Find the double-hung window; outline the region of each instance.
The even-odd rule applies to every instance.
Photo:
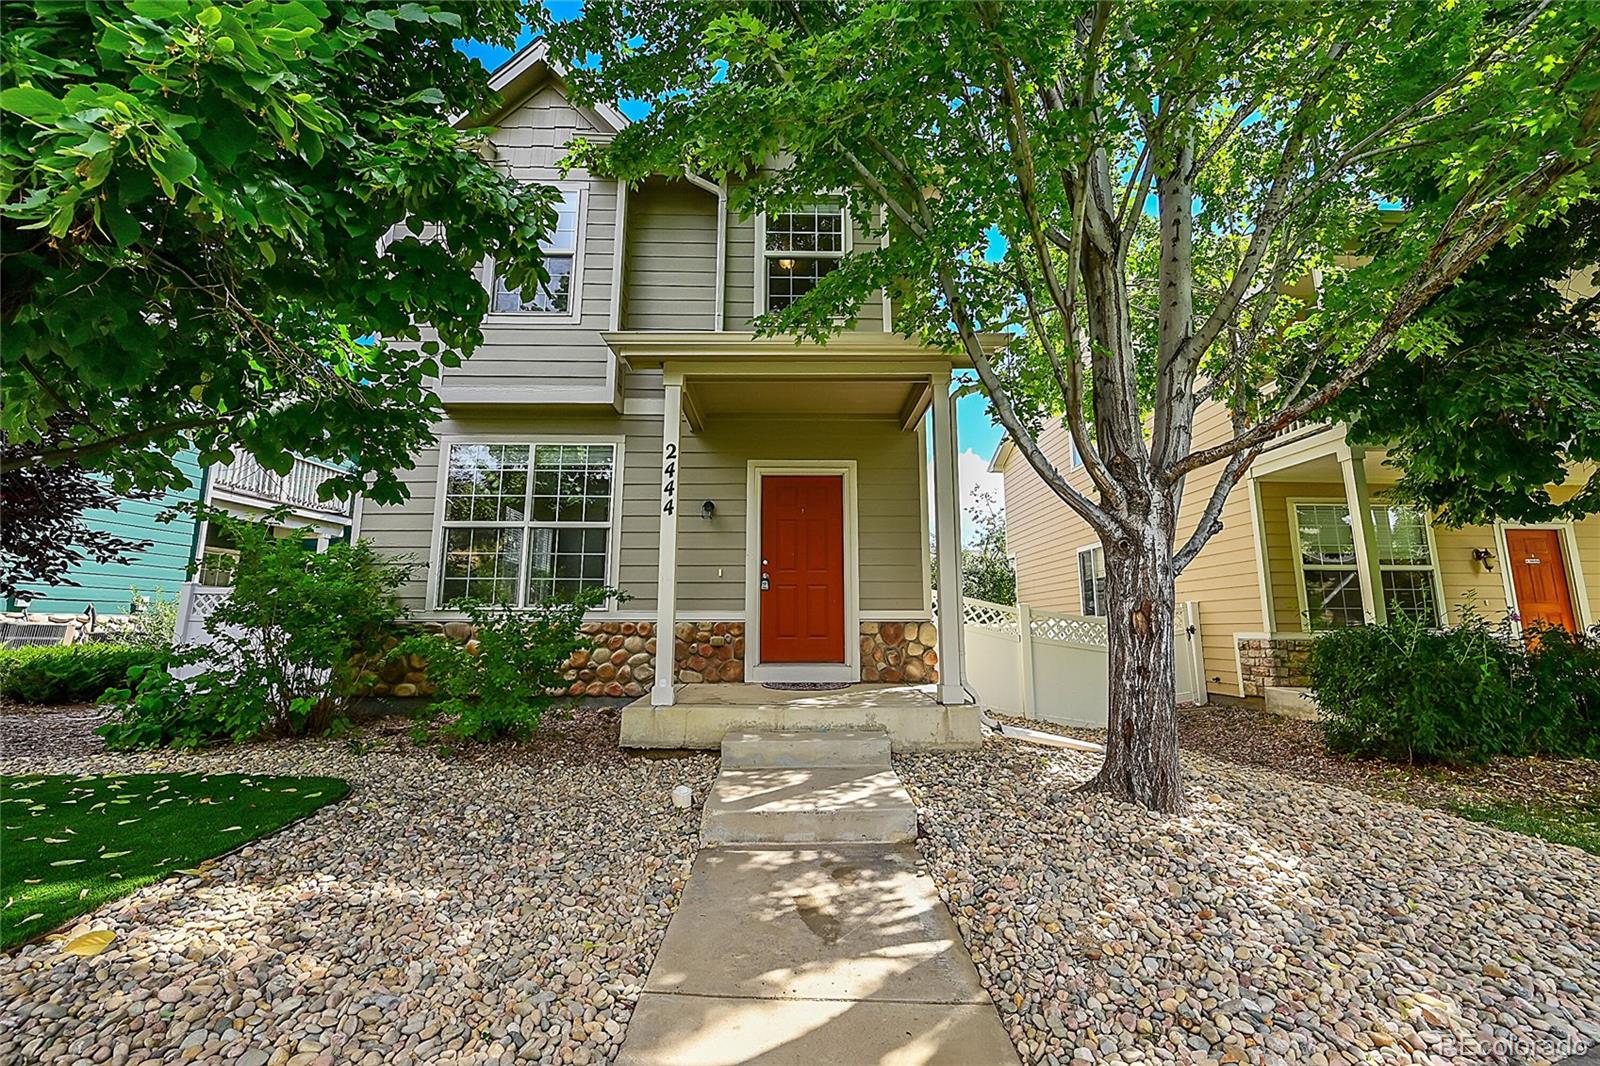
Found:
[[[765,281],[765,311],[777,311],[788,307],[816,287],[818,281],[837,267],[847,249],[847,215],[843,201],[824,201],[794,208],[765,216],[761,267]]]
[[[572,316],[577,302],[576,274],[580,221],[581,191],[574,189],[563,191],[557,206],[557,227],[540,244],[543,255],[543,262],[550,279],[530,294],[518,289],[508,289],[497,268],[493,278],[492,308],[495,313],[541,315],[556,317]]]
[[[1362,589],[1350,512],[1343,502],[1294,502],[1292,506],[1300,587],[1307,624],[1314,631],[1361,624],[1365,619],[1362,603]],[[1426,516],[1414,507],[1374,504],[1370,507],[1383,603],[1429,625],[1441,624],[1436,590],[1435,566]]]
[[[571,599],[582,589],[608,587],[617,482],[617,447],[610,443],[453,443],[448,446],[438,591],[438,604],[447,607],[467,599],[524,606]]]
[[[1106,567],[1103,548],[1099,546],[1079,548],[1077,557],[1080,591],[1081,614],[1087,616],[1108,616]]]

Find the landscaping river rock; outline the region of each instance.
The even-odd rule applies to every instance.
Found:
[[[1203,758],[1185,757],[1189,810],[1183,817],[1159,816],[1075,790],[1098,766],[1094,755],[991,740],[975,753],[898,757],[895,764],[920,810],[923,856],[1026,1063],[1536,1063],[1558,1061],[1600,1044],[1600,860],[1584,852],[1352,792]]]
[[[191,873],[176,875],[84,917],[73,930],[111,929],[117,938],[106,952],[90,959],[64,954],[59,941],[37,941],[0,957],[0,1063],[90,1063],[223,1062],[247,1066],[459,1062],[603,1063],[612,1059],[684,883],[696,845],[699,811],[674,808],[670,793],[682,783],[703,797],[717,766],[713,755],[660,758],[626,755],[616,749],[617,713],[589,709],[564,722],[548,720],[536,741],[442,754],[412,745],[402,729],[364,731],[353,738],[274,742],[191,755],[87,755],[75,721],[54,754],[36,719],[25,750],[0,761],[4,773],[176,771],[312,774],[344,777],[353,787],[348,799]]]

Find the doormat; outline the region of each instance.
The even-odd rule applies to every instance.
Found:
[[[854,682],[766,682],[762,687],[773,690],[788,691],[826,691],[844,689],[852,686]]]

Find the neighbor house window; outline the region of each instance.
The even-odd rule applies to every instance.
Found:
[[[1077,554],[1080,594],[1081,614],[1087,616],[1108,616],[1105,558],[1102,546],[1080,548]]]
[[[557,206],[557,226],[553,233],[540,242],[544,265],[550,280],[529,294],[519,289],[508,289],[497,269],[494,276],[493,309],[496,313],[537,314],[564,316],[572,314],[576,299],[575,278],[579,224],[580,191],[568,190],[563,192]]]
[[[1293,509],[1301,585],[1308,627],[1315,631],[1360,624],[1365,620],[1351,519],[1346,504],[1335,502],[1294,503]],[[1383,603],[1427,624],[1436,626],[1441,621],[1435,591],[1435,570],[1425,516],[1415,508],[1374,504],[1371,512]]]
[[[522,606],[572,599],[582,589],[607,587],[615,502],[616,447],[612,444],[450,444],[448,452],[441,546],[439,601],[443,607],[468,599]]]
[[[767,311],[777,311],[788,307],[814,288],[820,279],[838,266],[846,249],[846,210],[841,202],[820,202],[768,215],[765,219],[765,241],[763,249]]]

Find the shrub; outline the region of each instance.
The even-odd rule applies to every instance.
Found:
[[[1600,722],[1600,632],[1577,636],[1550,629],[1518,638],[1505,625],[1493,626],[1473,614],[1452,629],[1431,629],[1398,612],[1385,624],[1350,627],[1319,636],[1311,648],[1310,669],[1324,739],[1333,751],[1410,762],[1471,762],[1502,754],[1600,754],[1595,728]]]
[[[1528,706],[1523,720],[1529,750],[1558,755],[1574,755],[1600,758],[1600,625],[1584,634],[1573,634],[1559,627],[1538,627],[1527,642]]]
[[[153,596],[142,596],[137,589],[132,590],[132,601],[140,609],[125,619],[107,620],[101,627],[105,639],[117,643],[146,648],[163,649],[171,647],[174,636],[178,612],[178,606],[175,600],[162,597],[162,590],[157,588]]]
[[[83,643],[70,645],[37,646],[0,649],[0,698],[31,704],[88,702],[100,699],[106,691],[124,684],[131,669],[149,664],[161,656],[155,649],[108,643]]]
[[[379,557],[366,542],[332,546],[324,553],[310,551],[293,538],[275,538],[267,527],[213,514],[212,521],[226,524],[240,549],[233,593],[207,619],[208,644],[168,653],[158,669],[143,670],[132,685],[115,693],[117,718],[100,729],[110,747],[194,746],[219,740],[240,741],[268,732],[300,734],[319,732],[348,710],[366,665],[365,650],[380,647],[402,613],[393,593],[410,576],[411,565],[394,565]]]
[[[415,636],[401,642],[390,655],[420,655],[426,660],[429,680],[439,692],[427,712],[438,722],[433,731],[452,740],[488,741],[509,736],[519,738],[532,734],[546,710],[559,698],[565,689],[564,672],[571,657],[584,643],[580,630],[585,611],[613,594],[606,590],[585,590],[571,602],[559,602],[522,610],[470,603],[462,604],[476,629],[474,639],[461,645],[439,636]]]

